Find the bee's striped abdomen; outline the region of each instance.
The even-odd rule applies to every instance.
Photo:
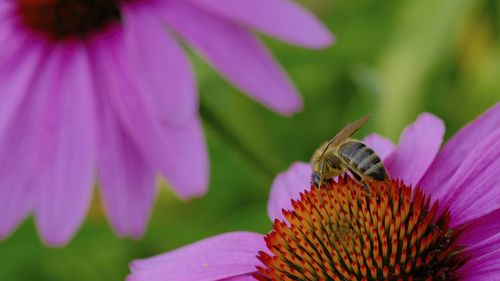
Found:
[[[350,167],[360,174],[366,177],[376,180],[383,180],[387,177],[387,173],[384,167],[380,158],[373,150],[362,143],[357,141],[351,140],[346,142],[340,146],[338,151],[343,160],[348,163]]]

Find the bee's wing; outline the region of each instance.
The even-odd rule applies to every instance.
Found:
[[[341,131],[337,133],[333,139],[326,145],[324,150],[321,156],[325,153],[327,149],[331,146],[335,147],[343,142],[351,136],[360,128],[365,124],[370,117],[370,115],[365,115],[356,120],[352,122],[347,124]]]

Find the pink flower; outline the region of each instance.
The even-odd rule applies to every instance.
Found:
[[[179,196],[186,199],[206,192],[208,180],[208,164],[205,143],[197,112],[198,102],[195,82],[189,61],[176,38],[184,41],[194,48],[231,82],[258,101],[283,114],[291,114],[301,109],[301,101],[294,87],[266,49],[249,30],[256,30],[294,44],[312,48],[323,48],[332,42],[332,37],[311,14],[290,0],[82,0],[78,1],[0,0],[0,7],[0,225],[0,239],[7,237],[25,216],[33,212],[40,235],[48,245],[66,244],[81,224],[89,207],[95,175],[99,178],[106,213],[117,235],[141,238],[154,200],[156,172],[165,177]]]
[[[440,149],[444,131],[443,121],[430,114],[421,114],[415,122],[403,131],[398,148],[388,140],[374,134],[364,139],[381,156],[391,176],[400,178],[403,182],[394,181],[371,185],[373,189],[370,195],[348,178],[321,189],[303,190],[309,185],[311,169],[308,163],[295,163],[285,172],[278,175],[273,183],[268,208],[271,219],[275,219],[273,231],[266,235],[244,232],[228,233],[210,238],[162,255],[132,262],[128,281],[193,280],[201,281],[224,280],[294,280],[314,280],[335,275],[341,279],[360,280],[365,276],[378,280],[388,278],[406,280],[421,278],[417,280],[475,280],[500,280],[500,173],[500,103],[495,106],[461,130]]]

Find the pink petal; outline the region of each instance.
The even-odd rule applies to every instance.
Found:
[[[7,1],[1,1],[0,4],[0,16],[4,16],[6,14],[11,10],[13,5]]]
[[[202,7],[208,11],[231,20],[237,21],[263,32],[288,42],[306,47],[315,48],[321,48],[326,47],[332,43],[333,39],[330,33],[311,13],[294,1],[286,0],[254,0],[250,1],[246,0],[191,0],[197,5]]]
[[[52,85],[45,89],[51,96],[46,98],[44,117],[40,124],[43,135],[39,145],[42,150],[38,159],[38,175],[35,182],[38,186],[36,212],[36,221],[43,240],[50,245],[63,245],[72,237],[81,224],[85,216],[91,200],[95,151],[95,121],[92,96],[93,88],[88,61],[83,46],[75,44],[62,45],[60,49],[53,50],[53,56],[48,59],[53,60],[58,67],[58,74],[52,77]]]
[[[0,58],[5,58],[0,60],[0,85],[2,85],[2,91],[0,94],[1,101],[0,106],[0,137],[13,118],[13,116],[18,110],[23,100],[32,87],[33,82],[37,76],[37,68],[40,66],[43,55],[43,51],[39,46],[29,45],[22,45],[27,42],[20,40],[11,40],[6,42],[7,46],[3,46],[0,50]]]
[[[401,179],[408,185],[416,185],[431,164],[439,150],[444,134],[444,124],[440,119],[429,113],[422,113],[413,124],[405,128],[400,138],[400,143],[398,148],[385,159],[384,164],[388,171],[391,178],[397,178]]]
[[[457,243],[460,245],[463,245],[469,247],[476,245],[490,238],[499,233],[500,225],[500,208],[488,214],[478,218],[466,223],[464,226],[467,229],[461,234]]]
[[[247,275],[242,275],[234,277],[223,279],[218,281],[255,281],[256,279],[251,276],[253,275],[249,274],[245,274]]]
[[[396,148],[392,141],[377,134],[370,134],[364,138],[362,142],[369,147],[374,150],[381,159],[384,159],[393,152]]]
[[[0,19],[2,22],[2,24],[4,24],[9,20],[12,22],[12,18],[13,18],[18,15],[15,14],[16,10],[15,10],[17,5],[15,5],[15,2],[11,1],[0,1]],[[4,25],[2,25],[3,28]],[[4,42],[2,41],[0,41],[0,42]]]
[[[463,128],[448,141],[441,150],[432,164],[422,179],[420,184],[426,191],[434,193],[434,197],[443,195],[445,184],[453,175],[474,147],[477,145],[478,141],[483,139],[493,131],[499,127],[500,121],[500,104],[499,102],[487,111]]]
[[[292,209],[291,200],[300,198],[300,193],[310,189],[310,181],[312,170],[309,163],[295,162],[290,167],[288,170],[278,174],[274,180],[272,185],[268,202],[268,214],[271,220],[277,219],[284,220],[284,217],[282,213],[282,209]]]
[[[202,131],[198,119],[193,118],[178,126],[171,126],[165,123],[156,115],[157,103],[148,92],[147,82],[138,75],[139,71],[129,59],[127,50],[123,46],[123,35],[119,29],[115,29],[112,36],[96,39],[92,47],[96,56],[92,60],[96,62],[96,79],[101,86],[100,95],[111,105],[111,109],[124,131],[131,139],[145,159],[155,170],[159,170],[167,179],[181,197],[191,197],[205,193],[208,183],[208,159]]]
[[[0,30],[0,42],[2,42],[2,47],[0,50],[0,71],[4,71],[10,67],[15,67],[15,62],[16,62],[14,54],[21,53],[21,48],[26,49],[27,36],[17,28],[15,23],[10,19],[3,19],[2,23],[2,27]]]
[[[186,2],[176,1],[167,1],[161,11],[169,26],[195,48],[218,70],[227,78],[258,101],[283,114],[292,114],[302,109],[302,103],[293,85],[263,45],[246,30],[240,26],[231,22],[204,12],[190,5]]]
[[[16,3],[13,7],[7,7],[4,11],[0,11],[0,19],[2,23],[2,28],[0,31],[0,39],[2,43],[2,49],[6,50],[10,48],[8,46],[14,43],[9,41],[16,41],[21,42],[24,40],[30,40],[33,42],[38,42],[44,44],[48,44],[47,40],[41,40],[41,37],[33,36],[32,32],[27,30],[26,26],[21,22],[18,14],[17,7],[17,3],[13,2]],[[2,64],[3,57],[0,54],[0,64]]]
[[[20,113],[15,116],[8,129],[2,136],[0,140],[0,240],[5,239],[28,213],[32,206],[33,193],[30,184],[31,177],[34,167],[34,161],[33,157],[37,143],[34,135],[35,129],[31,117],[37,114],[33,112],[24,116]],[[24,109],[28,111],[36,109],[34,103],[26,103]]]
[[[30,49],[19,49],[20,53],[13,57],[19,61],[17,65],[8,71],[0,70],[0,83],[3,88],[0,107],[0,239],[6,238],[27,214],[33,206],[33,187],[32,176],[34,172],[38,141],[37,123],[40,118],[41,101],[46,95],[42,90],[47,79],[47,73],[50,77],[56,73],[53,65],[47,64],[45,71],[35,78],[35,73],[42,57],[46,55],[41,49],[34,46]],[[25,97],[31,89],[30,98]]]
[[[203,195],[207,190],[209,179],[209,162],[203,132],[199,118],[195,118],[181,127],[164,126],[164,132],[167,138],[170,148],[174,150],[175,154],[174,159],[169,159],[171,165],[176,167],[173,170],[164,172],[166,178],[172,187],[180,197],[186,199],[197,196]]]
[[[465,254],[471,254],[472,256],[457,272],[459,280],[474,281],[493,281],[500,280],[500,249],[498,246],[500,242],[500,234],[495,236],[495,237],[476,248],[469,251]],[[483,252],[483,255],[477,256],[478,251]],[[477,248],[482,248],[481,251]]]
[[[498,129],[482,140],[478,140],[478,144],[465,158],[462,163],[443,189],[443,194],[440,198],[441,206],[448,206],[453,216],[453,224],[458,225],[465,223],[489,213],[500,208],[500,176],[500,129]]]
[[[146,83],[144,84],[149,87],[148,92],[156,99],[155,104],[159,115],[167,123],[174,123],[181,124],[187,120],[191,120],[197,113],[198,101],[196,91],[196,85],[190,65],[182,49],[168,33],[160,20],[154,16],[157,11],[151,11],[154,7],[150,7],[145,4],[133,5],[123,7],[124,23],[128,45],[130,49],[130,61],[135,64],[138,69],[138,73]]]
[[[184,281],[211,281],[228,278],[250,273],[255,271],[255,265],[261,264],[256,257],[259,250],[265,249],[265,243],[262,234],[243,232],[233,232],[212,237],[161,255],[143,260],[133,261],[130,266],[132,272],[127,278],[128,281],[165,281],[169,280]]]
[[[155,175],[154,171],[144,159],[135,146],[124,133],[123,129],[119,127],[109,109],[102,105],[100,109],[100,123],[99,166],[99,172],[101,183],[102,197],[105,211],[118,235],[123,236],[131,236],[137,239],[142,236],[152,208],[155,194]]]

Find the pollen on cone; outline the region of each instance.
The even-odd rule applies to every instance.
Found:
[[[371,182],[369,193],[349,177],[345,177],[320,188],[314,187],[300,195],[300,200],[292,202],[293,210],[283,212],[287,222],[276,220],[272,232],[266,235],[265,240],[270,253],[260,252],[257,256],[264,266],[257,267],[259,272],[253,276],[259,280],[455,280],[454,273],[467,260],[456,241],[460,231],[449,228],[449,212],[437,213],[438,203],[430,204],[430,199],[419,189],[412,189],[399,181]]]

